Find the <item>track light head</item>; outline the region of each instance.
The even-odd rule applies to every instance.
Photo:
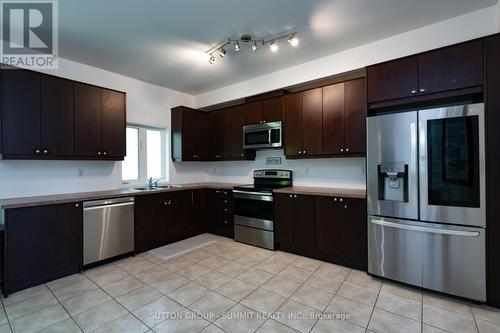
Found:
[[[235,41],[234,45],[234,49],[235,51],[239,51],[240,50],[240,46],[238,42],[239,41]]]
[[[288,39],[288,42],[294,47],[298,46],[299,40],[296,35],[297,34],[291,34]]]
[[[222,47],[219,51],[219,56],[222,58],[226,55],[227,51],[223,48]]]
[[[270,50],[273,52],[277,52],[278,50],[278,46],[275,42],[274,40],[271,40],[269,43]]]
[[[215,62],[216,58],[211,54],[210,53],[209,63],[212,64]]]
[[[257,42],[253,41],[251,44],[251,47],[252,51],[255,51],[253,52],[257,51],[258,47],[257,46]]]

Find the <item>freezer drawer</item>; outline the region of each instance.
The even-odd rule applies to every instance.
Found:
[[[485,256],[485,229],[477,228],[443,225],[368,216],[369,273],[433,290],[480,301],[486,301]]]

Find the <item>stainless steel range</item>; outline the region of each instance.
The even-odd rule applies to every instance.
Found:
[[[369,273],[418,286],[480,301],[486,301],[485,258],[485,179],[484,104],[470,104],[433,109],[396,113],[368,118],[367,155],[368,225]]]
[[[238,186],[233,189],[234,205],[234,239],[237,241],[269,249],[274,250],[275,246],[274,237],[274,227],[273,190],[277,188],[289,187],[292,186],[292,171],[288,170],[256,170],[253,172],[254,184]]]

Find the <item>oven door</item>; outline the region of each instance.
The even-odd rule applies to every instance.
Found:
[[[271,122],[273,123],[260,124],[244,126],[243,133],[243,144],[245,149],[266,148],[274,148],[281,147],[282,143],[281,122]]]
[[[419,111],[419,133],[420,209],[420,219],[426,221],[475,226],[485,226],[485,161],[484,128],[484,104],[480,103]]]

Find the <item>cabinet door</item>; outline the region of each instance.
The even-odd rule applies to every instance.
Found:
[[[192,221],[191,225],[194,234],[198,234],[204,232],[208,227],[209,222],[208,203],[208,189],[198,189],[192,191]]]
[[[74,135],[75,155],[81,157],[100,157],[102,154],[102,142],[101,138],[102,128],[101,101],[101,88],[81,83],[74,83]]]
[[[302,121],[302,139],[303,155],[318,155],[322,154],[323,143],[322,114],[322,88],[310,90],[301,93],[303,94]]]
[[[276,233],[275,237],[278,241],[279,247],[282,250],[288,251],[292,250],[292,228],[294,216],[294,201],[292,195],[284,194],[276,194],[274,197],[275,219],[275,229]]]
[[[230,125],[230,118],[225,110],[227,109],[223,109],[214,111],[209,114],[211,126],[211,132],[212,160],[221,160],[230,156],[230,147],[229,142],[231,134]]]
[[[71,203],[66,204],[13,209],[6,210],[5,241],[5,260],[6,269],[5,292],[10,293],[78,272],[81,265],[82,237],[82,209],[80,204]]]
[[[209,144],[208,140],[209,127],[208,116],[209,116],[206,112],[196,111],[191,111],[193,115],[194,122],[191,127],[186,127],[185,134],[191,137],[191,141],[195,143],[194,147],[191,148],[193,152],[196,156],[196,160],[205,161],[211,159],[213,147]]]
[[[126,153],[126,146],[125,137],[126,125],[125,102],[125,94],[123,93],[106,89],[102,89],[102,145],[103,155],[110,157],[123,158]]]
[[[264,100],[262,102],[263,121],[268,122],[283,121],[283,96],[278,96],[280,97],[276,97]]]
[[[243,148],[243,127],[245,123],[245,113],[243,105],[239,105],[227,109],[230,119],[230,157],[235,159],[245,157],[245,151]]]
[[[365,78],[353,80],[345,82],[345,112],[344,116],[345,140],[344,151],[348,153],[362,154],[366,153],[366,124],[367,110],[366,93]]]
[[[428,52],[418,56],[419,80],[419,93],[432,93],[449,90],[481,85],[483,84],[483,44],[482,40],[477,40],[465,43]]]
[[[344,198],[341,207],[343,210],[343,217],[341,220],[341,253],[342,263],[351,267],[366,271],[367,267],[367,227],[366,200],[362,199],[358,199]]]
[[[170,207],[170,211],[168,225],[169,225],[168,230],[176,230],[177,232],[174,236],[170,241],[175,242],[192,236],[193,230],[193,225],[192,198],[192,190],[182,190],[182,191],[171,192],[172,201]]]
[[[343,211],[337,197],[318,196],[315,203],[316,205],[316,250],[320,255],[325,256],[331,260],[337,260],[341,255],[341,245],[342,241],[341,236],[342,236],[340,228],[343,216],[342,215]]]
[[[72,156],[74,152],[73,147],[73,82],[65,79],[43,75],[41,78],[41,146],[42,152],[51,156],[59,156],[63,157]]]
[[[261,101],[255,101],[257,102],[253,102],[244,104],[245,112],[245,125],[249,125],[261,123],[264,121],[263,106]]]
[[[295,94],[286,95],[284,99],[284,114],[283,125],[285,153],[286,156],[298,156],[302,149],[302,93],[293,93]]]
[[[293,248],[299,253],[313,255],[315,251],[315,240],[316,236],[315,227],[315,199],[313,196],[301,195],[297,195],[294,199],[295,217],[293,220],[292,243]]]
[[[332,85],[323,88],[323,154],[339,154],[344,152],[344,127],[345,119],[344,121],[345,99],[345,83],[340,83]]]
[[[136,197],[134,210],[135,238],[135,252],[140,253],[167,244],[167,216],[168,212],[167,207],[167,201],[163,200],[162,196],[150,195],[143,195],[145,196]]]
[[[2,130],[3,154],[26,155],[36,155],[36,150],[41,151],[40,142],[40,78],[40,74],[32,71],[17,69],[8,69],[3,70],[2,99]]]
[[[418,94],[418,56],[412,56],[376,65],[367,68],[368,102],[370,103],[407,97]]]

